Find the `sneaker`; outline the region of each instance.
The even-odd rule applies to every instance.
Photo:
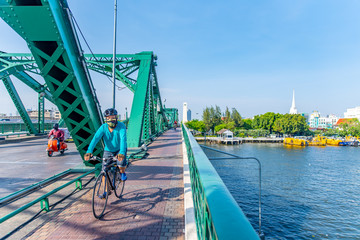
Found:
[[[107,192],[102,193],[104,194],[99,195],[100,200],[101,199],[105,199],[107,194],[110,196],[112,193],[111,191]]]
[[[127,180],[127,176],[126,173],[121,173],[121,179],[122,181],[126,181]]]

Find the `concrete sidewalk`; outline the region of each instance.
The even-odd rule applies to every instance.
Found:
[[[181,132],[179,128],[177,131],[169,130],[153,142],[149,147],[149,156],[145,159],[133,161],[127,171],[128,179],[126,183],[123,198],[118,200],[113,193],[109,198],[104,218],[98,220],[93,217],[91,205],[93,181],[87,188],[87,192],[72,202],[67,204],[62,211],[50,217],[50,211],[48,220],[25,235],[22,239],[32,239],[36,240],[47,239],[143,239],[184,239],[184,231],[183,170],[181,136]]]

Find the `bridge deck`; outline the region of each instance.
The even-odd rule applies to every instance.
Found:
[[[145,159],[133,161],[127,171],[128,177],[125,187],[123,199],[117,199],[114,194],[110,195],[105,215],[102,220],[97,220],[93,217],[91,206],[92,188],[94,181],[85,188],[85,194],[81,194],[78,199],[74,199],[56,214],[46,213],[48,219],[25,236],[26,239],[126,239],[184,239],[184,231],[183,170],[181,140],[181,131],[169,130],[152,143],[149,147],[149,156]]]

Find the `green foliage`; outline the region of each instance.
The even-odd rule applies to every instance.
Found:
[[[306,121],[305,117],[304,117],[299,114],[286,114],[281,117],[282,118],[277,118],[273,125],[273,131],[279,133],[295,135],[296,134],[300,135],[304,135],[309,132],[309,127]]]
[[[206,124],[202,121],[200,121],[196,119],[189,121],[186,123],[184,124],[190,129],[192,129],[200,132],[204,132],[206,128],[205,125]]]
[[[226,126],[228,125],[224,123],[216,126],[215,125],[215,130],[214,128],[215,132],[216,133],[220,131],[220,130],[228,128]]]
[[[229,110],[227,106],[224,114],[225,119],[224,117],[224,122],[227,123],[231,121],[232,121],[231,115]]]
[[[211,129],[213,132],[215,127],[221,123],[221,110],[219,106],[215,106],[215,108],[211,106],[210,108],[208,107],[205,108],[203,112],[203,121],[205,125],[205,127],[207,131]]]
[[[227,106],[224,115],[224,121],[221,121],[221,110],[219,106],[211,107],[206,107],[203,112],[203,122],[207,131],[211,129],[215,133],[223,129],[227,129],[233,131],[238,136],[252,136],[256,137],[260,136],[264,136],[271,133],[279,133],[297,135],[302,135],[311,134],[305,118],[299,114],[282,114],[270,112],[260,115],[255,116],[253,120],[249,119],[243,119],[238,111],[234,108],[232,108],[231,114]],[[353,123],[351,126],[344,126],[347,127],[346,133],[350,132],[354,134],[360,134],[360,124]]]
[[[342,130],[339,131],[341,136],[354,136],[359,137],[360,135],[360,123],[358,119],[354,118],[352,119],[347,119],[347,121],[340,124],[340,126],[339,126]]]
[[[324,136],[328,136],[327,137],[340,135],[340,130],[338,129],[328,129],[323,132]]]
[[[243,123],[242,118],[239,112],[234,108],[232,108],[231,118],[234,123],[234,127],[236,128],[240,128],[244,125],[244,121]]]
[[[203,111],[203,123],[204,121],[206,131],[209,131],[211,127],[211,123],[210,110],[207,106]]]
[[[257,115],[255,116],[253,121],[252,122],[252,128],[257,129],[265,129],[270,131],[271,132],[275,131],[274,130],[274,124],[276,120],[282,117],[282,115],[278,113],[276,114],[272,112],[268,112],[262,115]]]
[[[235,127],[235,122],[233,121],[227,123],[223,123],[219,125],[215,126],[215,129],[214,127],[215,133],[216,133],[223,129],[227,129],[231,131],[234,131]]]
[[[242,128],[247,130],[252,129],[252,120],[250,119],[243,119],[242,121],[243,123]]]
[[[253,129],[249,130],[243,129],[236,129],[234,135],[238,137],[265,137],[269,135],[270,134],[269,130],[261,129]]]

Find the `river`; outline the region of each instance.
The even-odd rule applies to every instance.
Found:
[[[360,147],[289,147],[285,147],[281,144],[248,144],[230,146],[213,144],[208,146],[242,156],[252,156],[258,158],[262,164],[262,229],[267,239],[360,239]],[[258,172],[257,163],[252,160],[212,160],[213,165],[255,229],[258,230]],[[208,156],[221,156],[210,151],[205,151]]]

